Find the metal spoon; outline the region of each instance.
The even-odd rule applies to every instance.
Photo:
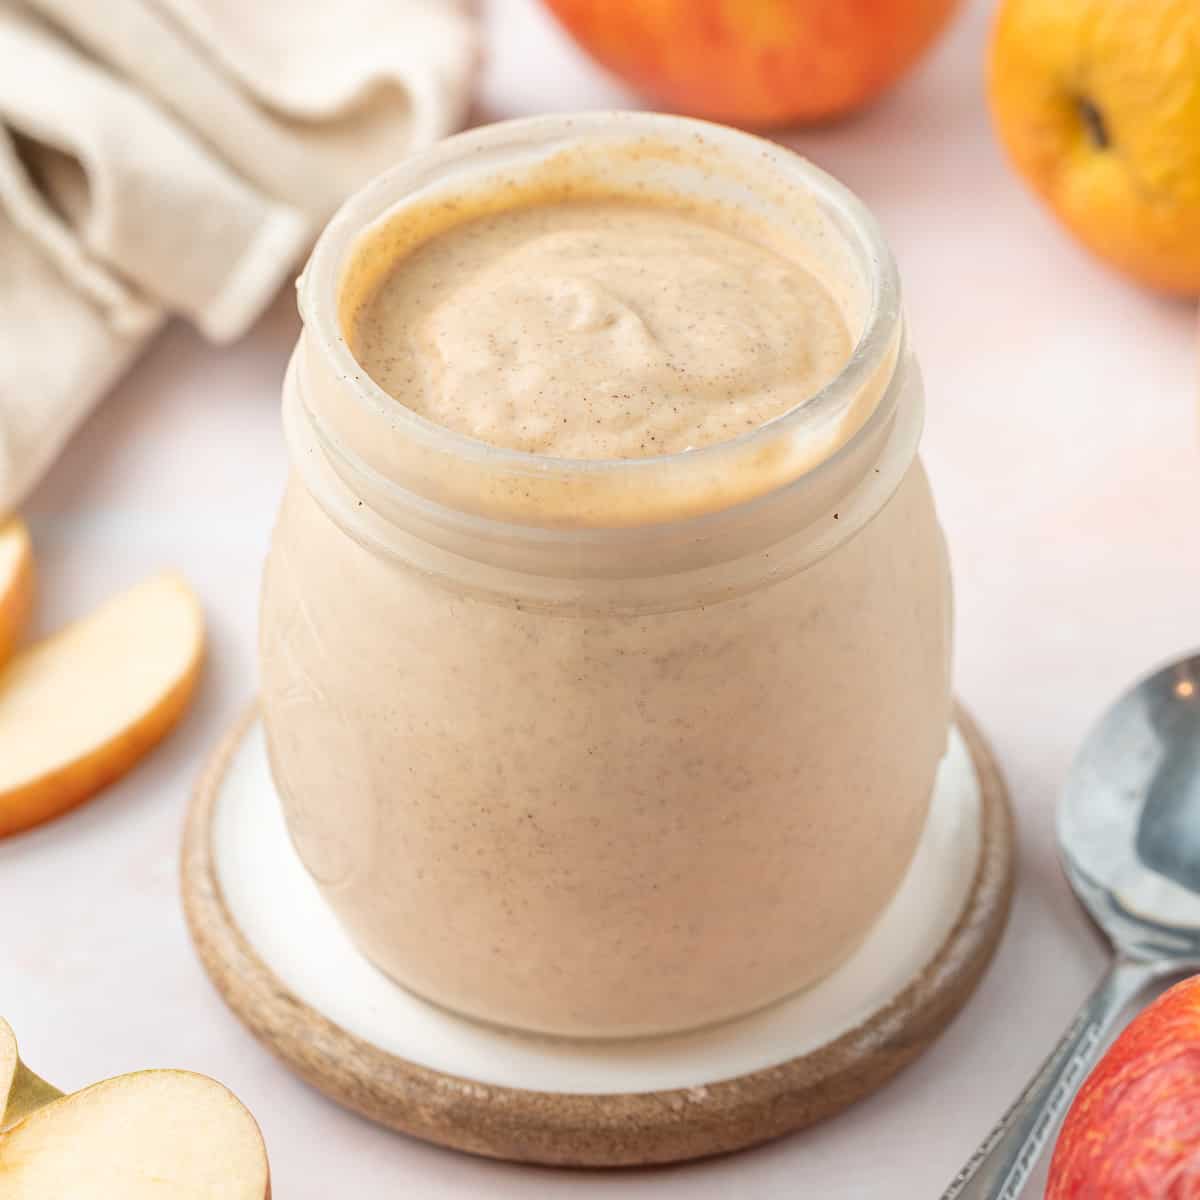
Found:
[[[942,1200],[1016,1200],[1066,1107],[1092,1065],[1114,1021],[1137,994],[1154,981],[1200,968],[1200,658],[1198,654],[1156,672],[1121,697],[1090,732],[1072,765],[1058,811],[1057,830],[1062,866],[1077,896],[1114,948],[1114,960],[1049,1059],[943,1194]]]

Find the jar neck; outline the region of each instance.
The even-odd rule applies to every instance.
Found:
[[[661,582],[672,575],[689,605],[755,587],[765,575],[796,572],[826,556],[870,522],[899,486],[916,457],[923,421],[923,392],[918,365],[903,344],[871,416],[852,440],[813,470],[764,496],[698,516],[617,528],[547,528],[484,517],[441,504],[403,489],[354,459],[315,422],[304,400],[303,349],[299,348],[290,365],[284,391],[284,424],[292,461],[307,491],[342,530],[373,554],[414,565],[478,591],[540,600],[548,605],[578,602],[580,586],[612,587],[637,608],[639,585],[653,586],[657,604],[670,599]]]
[[[899,484],[915,455],[923,407],[916,369],[906,353],[896,266],[870,214],[843,186],[792,152],[767,141],[708,123],[644,113],[597,113],[502,123],[452,138],[384,175],[347,203],[322,234],[300,283],[304,332],[289,371],[285,417],[294,460],[314,497],[349,534],[372,549],[498,592],[540,590],[555,604],[589,579],[631,592],[647,581],[708,571],[715,586],[739,586],[757,572],[798,568],[827,554],[870,520]],[[558,459],[495,447],[434,424],[384,393],[352,356],[342,326],[342,304],[367,290],[407,222],[431,207],[456,212],[481,204],[521,206],[523,195],[560,193],[565,197],[633,197],[650,193],[685,204],[717,205],[778,231],[822,259],[854,339],[854,350],[838,375],[803,403],[736,438],[676,454],[636,459]],[[687,585],[698,595],[709,585],[693,578]]]
[[[452,138],[375,181],[347,203],[323,233],[301,280],[300,301],[305,325],[298,376],[305,407],[323,445],[358,477],[352,487],[377,497],[384,507],[408,507],[413,495],[438,507],[517,527],[599,531],[668,524],[738,508],[811,474],[860,435],[885,394],[901,349],[900,293],[894,262],[869,212],[841,185],[797,155],[775,144],[709,123],[643,113],[597,113],[501,123]],[[728,213],[779,235],[822,266],[817,273],[834,291],[855,343],[850,358],[836,377],[800,405],[736,438],[671,455],[624,459],[561,459],[497,447],[434,424],[381,390],[351,354],[342,320],[372,290],[406,233],[432,213],[464,213],[521,206],[534,197],[638,200],[651,192],[664,203]]]

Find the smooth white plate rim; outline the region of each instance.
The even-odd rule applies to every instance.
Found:
[[[928,820],[912,864],[891,904],[857,952],[832,975],[806,991],[771,1008],[724,1025],[687,1034],[625,1042],[571,1042],[505,1032],[451,1014],[405,991],[361,956],[342,929],[293,850],[270,774],[261,722],[254,721],[236,747],[218,784],[213,810],[212,849],[217,877],[228,912],[252,949],[290,992],[343,1030],[392,1055],[433,1070],[492,1085],[557,1093],[614,1094],[701,1087],[782,1063],[820,1048],[862,1023],[894,999],[940,950],[968,902],[982,849],[982,795],[978,777],[962,734],[955,728],[939,771]]]

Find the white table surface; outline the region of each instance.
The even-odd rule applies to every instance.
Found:
[[[226,1081],[256,1112],[266,1133],[279,1200],[580,1196],[708,1199],[934,1197],[1048,1050],[1101,969],[1103,955],[1057,871],[1052,809],[1075,745],[1108,698],[1151,665],[1189,648],[1200,638],[1195,314],[1191,306],[1149,296],[1092,261],[1043,214],[1004,164],[987,126],[981,67],[990,3],[974,3],[913,77],[867,115],[833,129],[796,135],[790,142],[851,185],[878,213],[899,258],[914,338],[927,375],[929,406],[925,454],[954,558],[958,604],[957,686],[991,737],[1013,789],[1020,820],[1020,885],[1009,933],[978,994],[931,1052],[878,1094],[824,1127],[713,1163],[615,1175],[570,1173],[486,1163],[395,1136],[339,1109],[290,1075],[230,1016],[200,968],[186,933],[178,899],[177,854],[184,805],[206,752],[252,694],[258,572],[286,465],[276,413],[281,372],[298,323],[285,294],[247,340],[218,353],[182,327],[171,327],[83,430],[27,506],[42,569],[39,626],[48,630],[160,565],[178,565],[200,590],[211,621],[211,660],[199,700],[182,729],[131,776],[73,816],[0,844],[0,1008],[17,1030],[31,1065],[66,1088],[139,1067],[181,1065]],[[530,0],[493,0],[485,9],[491,57],[483,83],[480,119],[634,103],[572,48]]]

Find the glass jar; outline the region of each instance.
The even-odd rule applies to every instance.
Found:
[[[453,138],[377,180],[345,205],[321,237],[299,287],[304,329],[285,381],[283,416],[293,466],[266,569],[262,611],[262,698],[272,769],[297,851],[359,949],[393,978],[429,1000],[491,1023],[563,1036],[620,1037],[679,1030],[731,1018],[797,991],[832,970],[857,946],[896,890],[916,848],[949,725],[950,586],[944,546],[917,450],[924,409],[919,370],[905,343],[895,264],[868,212],[840,185],[789,151],[739,132],[679,118],[631,113],[539,118],[493,126]],[[801,233],[833,263],[857,345],[842,373],[808,403],[734,440],[674,455],[632,460],[557,460],[489,446],[432,424],[383,393],[349,354],[339,317],[410,208],[474,191],[517,205],[531,182],[565,196],[665,194],[737,206]]]

